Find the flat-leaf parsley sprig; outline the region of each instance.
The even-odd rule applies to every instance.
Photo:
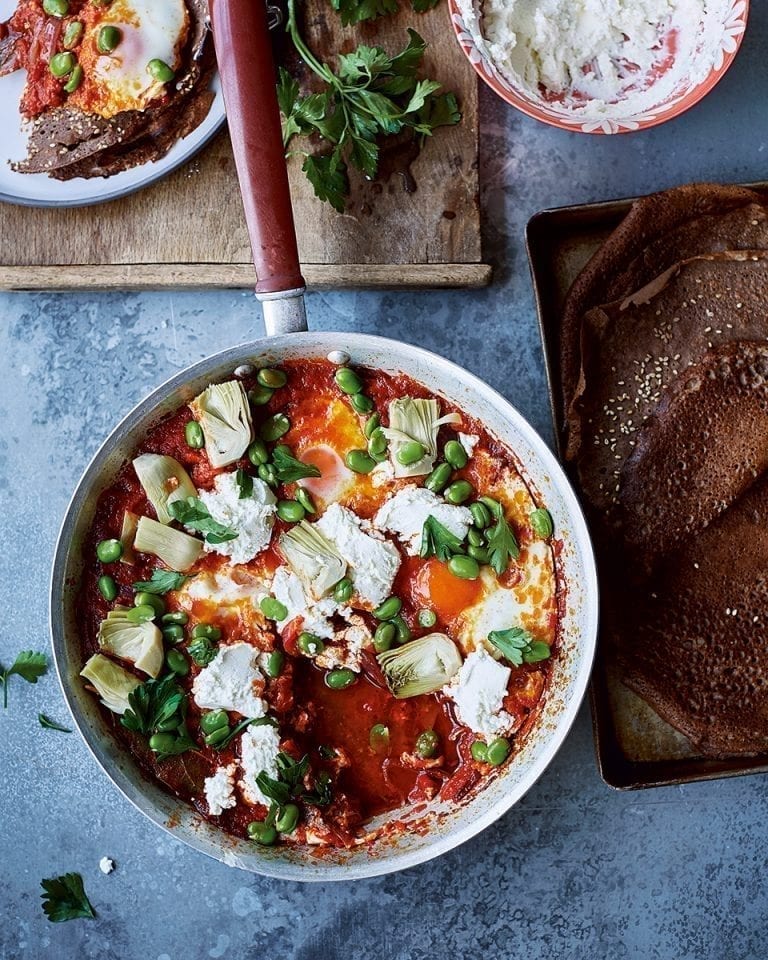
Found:
[[[422,141],[439,127],[458,123],[461,117],[454,93],[438,93],[442,86],[436,81],[416,77],[427,45],[416,32],[409,29],[409,42],[400,53],[391,58],[382,48],[362,45],[352,52],[339,55],[337,72],[318,60],[306,44],[297,27],[295,0],[288,0],[287,30],[301,58],[326,86],[324,91],[301,96],[298,82],[282,67],[279,73],[278,98],[283,118],[283,141],[287,149],[294,136],[318,135],[331,147],[330,151],[317,154],[301,151],[305,158],[302,169],[312,184],[317,197],[342,212],[349,192],[348,163],[371,180],[378,172],[379,150],[377,138],[409,131]]]
[[[397,0],[331,0],[331,6],[340,14],[342,25],[347,26],[362,22],[397,13],[400,8]],[[437,6],[440,0],[411,0],[411,6],[415,13],[423,13]]]

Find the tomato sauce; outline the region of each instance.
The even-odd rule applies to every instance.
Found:
[[[458,722],[451,701],[439,693],[398,700],[390,694],[371,647],[364,649],[362,671],[354,684],[343,690],[328,689],[323,671],[295,647],[301,623],[293,623],[278,636],[259,615],[197,599],[188,609],[187,638],[196,622],[214,623],[222,629],[222,643],[247,642],[263,651],[282,650],[286,661],[280,677],[268,679],[264,696],[279,725],[282,749],[295,759],[310,757],[312,779],[326,772],[332,781],[333,799],[329,807],[306,807],[291,841],[348,846],[365,834],[368,820],[409,803],[422,803],[436,797],[460,802],[492,774],[491,766],[475,761],[469,752],[476,736]],[[148,580],[159,563],[154,557],[137,553],[135,563],[100,564],[94,551],[99,540],[119,538],[124,511],[155,516],[129,461],[99,499],[91,531],[84,547],[87,560],[79,600],[79,620],[84,660],[98,651],[98,625],[115,603],[133,605],[133,582]],[[289,383],[276,391],[266,405],[252,408],[254,427],[278,410],[287,414],[292,427],[279,442],[288,444],[296,457],[325,446],[341,460],[345,450],[365,446],[360,419],[333,381],[334,366],[325,361],[294,361],[283,364]],[[439,629],[458,641],[465,613],[480,598],[480,582],[456,579],[439,560],[404,556],[392,592],[403,600],[401,614],[415,638]],[[441,427],[438,449],[459,430],[479,437],[468,465],[454,475],[503,500],[507,517],[512,519],[521,547],[521,559],[512,563],[500,582],[508,586],[525,581],[527,551],[533,536],[527,521],[533,501],[519,478],[514,455],[489,435],[480,423],[463,414],[461,428]],[[134,755],[146,774],[208,816],[203,783],[219,766],[238,761],[238,741],[219,753],[204,745],[199,725],[200,711],[189,695],[187,722],[198,748],[158,762],[144,738],[127,730],[105,709],[116,735]],[[192,413],[185,407],[154,425],[134,453],[165,453],[182,463],[198,490],[212,488],[216,474],[203,451],[188,447],[184,431]],[[519,745],[544,702],[552,661],[513,667],[503,708],[513,717],[513,747]],[[364,517],[372,517],[394,487],[375,486],[370,476],[354,475],[342,469],[335,498]],[[357,369],[385,425],[391,398],[431,396],[424,386],[404,377]],[[554,563],[551,596],[542,585],[530,584],[530,596],[542,595],[537,611],[537,636],[549,643],[556,656],[558,624]],[[248,823],[266,816],[266,808],[240,801],[213,820],[235,835],[246,836]],[[277,519],[270,548],[250,562],[237,567],[238,577],[270,575],[283,561],[274,545],[286,525]],[[419,734],[434,729],[440,741],[436,756],[424,761],[414,750]],[[98,578],[108,571],[120,589],[114,604],[103,599],[97,587]],[[194,568],[200,573],[226,570],[225,557],[206,552]],[[419,627],[418,611],[432,608],[439,618],[436,628]],[[178,681],[189,692],[200,668],[190,660],[190,674]],[[370,731],[375,724],[387,727],[388,738],[371,743]],[[296,484],[286,484],[276,495],[291,498]],[[246,459],[224,469],[254,470]],[[173,592],[164,597],[170,611],[179,605]],[[369,613],[361,612],[372,633],[377,624]],[[513,490],[504,487],[511,475],[518,479]],[[441,415],[455,410],[441,399]],[[319,513],[330,502],[316,496]],[[246,390],[255,385],[255,379],[244,379]]]

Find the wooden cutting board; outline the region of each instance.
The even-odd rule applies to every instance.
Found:
[[[300,254],[306,280],[311,287],[376,286],[482,286],[490,280],[490,267],[481,262],[478,164],[477,79],[456,41],[445,2],[422,16],[413,13],[407,0],[401,0],[401,13],[377,22],[344,29],[327,0],[310,0],[304,7],[304,33],[313,49],[325,58],[365,42],[396,53],[407,41],[407,26],[416,29],[428,42],[423,71],[457,94],[464,119],[458,126],[438,129],[408,169],[401,164],[375,183],[353,178],[351,199],[342,215],[316,199],[300,168],[301,159],[291,158],[289,168]],[[129,197],[98,206],[76,209],[42,209],[0,204],[0,289],[251,287],[255,279],[229,139],[225,130],[189,163],[155,185]]]

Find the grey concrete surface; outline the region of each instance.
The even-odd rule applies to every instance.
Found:
[[[265,880],[211,862],[162,833],[133,809],[105,779],[78,738],[39,729],[37,711],[68,719],[56,681],[50,673],[35,687],[13,682],[7,711],[0,710],[0,958],[78,958],[158,960],[287,960],[467,958],[639,958],[740,960],[765,957],[768,925],[764,879],[768,828],[768,779],[759,776],[628,794],[613,793],[598,778],[586,708],[553,764],[522,802],[483,835],[442,858],[396,876],[349,884],[312,887]],[[544,435],[551,436],[543,369],[523,243],[524,222],[541,207],[630,195],[693,180],[747,181],[766,178],[768,4],[753,3],[752,21],[739,60],[715,92],[685,117],[649,132],[613,138],[562,133],[524,118],[486,93],[482,98],[482,171],[486,253],[497,269],[494,286],[480,292],[326,293],[309,296],[309,313],[314,329],[376,332],[423,345],[464,364],[509,397]],[[1,295],[0,330],[0,580],[3,590],[0,662],[7,664],[21,648],[47,649],[46,591],[54,539],[70,493],[96,445],[128,409],[168,375],[219,348],[260,334],[256,303],[248,293]],[[100,918],[52,926],[39,909],[39,880],[71,869],[82,873]],[[103,854],[118,864],[110,877],[97,870]]]

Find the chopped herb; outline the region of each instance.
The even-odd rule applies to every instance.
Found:
[[[45,714],[39,713],[37,718],[42,728],[68,733],[72,733],[72,730],[63,726],[48,718]]]
[[[42,906],[45,913],[50,922],[62,922],[78,918],[95,918],[95,912],[85,892],[81,874],[72,872],[59,877],[41,880],[41,885],[44,891],[42,895]]]
[[[337,753],[335,749],[329,746],[325,745],[320,745],[318,748],[318,752],[321,758],[325,760],[331,760],[336,759]]]
[[[446,561],[455,553],[461,550],[462,541],[443,525],[434,516],[429,516],[424,524],[420,549],[420,555],[423,559],[435,555],[439,560]]]
[[[187,651],[195,663],[199,666],[204,667],[211,663],[218,653],[218,646],[207,637],[201,636],[193,639],[187,647]]]
[[[22,651],[17,656],[12,666],[6,669],[0,668],[0,683],[3,687],[3,707],[7,709],[7,700],[8,682],[11,676],[15,675],[19,676],[28,683],[36,684],[38,679],[47,671],[47,659],[45,654],[31,651]]]
[[[235,478],[236,483],[239,492],[238,499],[246,499],[252,496],[253,492],[253,477],[241,468],[236,471]]]
[[[305,478],[322,476],[320,470],[314,465],[305,463],[293,457],[288,446],[280,445],[273,450],[272,457],[272,463],[276,474],[281,483],[291,483]]]
[[[502,508],[499,506],[496,512],[496,523],[487,533],[488,547],[487,547],[490,559],[490,565],[499,576],[506,570],[510,559],[517,559],[520,554],[520,549],[513,531],[504,516]]]
[[[296,20],[295,0],[288,0],[288,32],[299,54],[307,65],[325,84],[324,91],[300,96],[298,83],[282,68],[279,73],[278,98],[283,117],[283,140],[286,148],[294,136],[319,135],[332,149],[321,155],[305,154],[303,169],[318,196],[342,213],[349,190],[347,164],[354,166],[368,179],[373,179],[378,172],[379,148],[376,138],[408,131],[422,142],[438,127],[458,123],[461,116],[453,93],[437,94],[441,86],[438,82],[416,77],[427,44],[415,31],[409,30],[409,42],[398,55],[391,57],[381,48],[362,45],[352,52],[339,55],[337,74],[314,56],[299,33]],[[360,0],[338,0],[340,12],[347,22],[370,18],[353,9]],[[394,0],[363,0],[374,12],[383,5],[389,6]]]
[[[492,631],[487,638],[504,656],[508,660],[516,666],[520,666],[524,663],[535,663],[549,658],[551,654],[550,646],[542,641],[536,640],[528,631],[521,628],[517,627],[501,631]]]
[[[277,757],[278,779],[272,778],[263,770],[256,778],[257,786],[265,796],[279,806],[284,806],[295,799],[301,799],[310,804],[321,806],[329,804],[332,798],[330,776],[324,771],[317,776],[314,790],[306,791],[304,784],[304,778],[310,769],[309,756],[305,754],[298,762],[281,751]]]
[[[340,14],[342,25],[347,26],[366,21],[374,20],[387,15],[397,14],[399,7],[398,0],[331,0],[332,7]],[[411,0],[411,6],[414,12],[423,13],[437,6],[440,0]]]
[[[129,707],[121,718],[121,724],[130,730],[150,737],[150,745],[159,760],[196,748],[196,743],[190,738],[186,725],[186,698],[183,690],[178,684],[173,673],[160,680],[149,680],[136,687],[128,697]],[[158,741],[154,740],[153,734],[158,734]]]
[[[139,592],[143,592],[158,595],[163,595],[173,590],[177,590],[181,588],[187,580],[196,575],[193,574],[185,574],[173,571],[158,568],[153,571],[150,581],[141,581],[132,583],[133,589]]]
[[[173,518],[186,527],[203,534],[207,542],[211,544],[217,544],[238,538],[237,531],[213,519],[205,506],[198,498],[189,497],[183,500],[176,500],[169,504],[168,508]]]

